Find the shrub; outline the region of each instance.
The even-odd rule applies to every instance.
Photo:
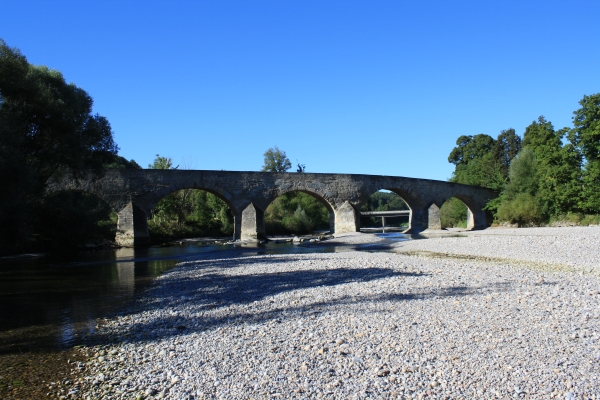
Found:
[[[442,228],[455,227],[466,228],[467,224],[467,208],[465,204],[460,200],[456,198],[451,198],[443,204],[440,210],[440,216],[441,224]]]
[[[536,198],[528,193],[518,193],[513,200],[505,200],[498,208],[497,218],[502,221],[507,221],[513,223],[517,223],[520,225],[538,225],[543,222],[545,218]]]

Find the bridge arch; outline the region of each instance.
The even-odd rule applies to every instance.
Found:
[[[461,225],[464,220],[464,228],[468,230],[481,229],[486,227],[488,223],[488,216],[481,206],[475,200],[468,196],[463,194],[457,193],[450,197],[440,201],[440,206],[438,210],[439,226],[437,229],[444,229],[451,226],[449,224]],[[464,215],[456,215],[457,212]]]
[[[171,191],[153,204],[149,202],[149,207],[153,207],[148,211],[149,225],[151,233],[160,232],[164,228],[171,230],[190,233],[196,235],[204,235],[217,236],[233,234],[235,223],[235,214],[232,209],[231,203],[221,194],[214,190],[208,190],[195,187],[187,187],[182,189]]]
[[[267,198],[258,199],[247,206],[242,213],[241,239],[265,239],[267,234],[286,233],[292,228],[287,224],[297,224],[296,229],[306,229],[307,233],[315,228],[326,228],[333,232],[335,228],[335,211],[332,205],[319,193],[310,189],[298,188],[283,188]],[[289,204],[285,204],[285,201],[294,203],[302,210],[296,215],[297,209],[293,210],[289,209]],[[322,207],[327,216],[319,215],[315,208]],[[301,194],[301,195],[294,198],[294,194]],[[313,198],[315,203],[311,204]]]
[[[438,209],[447,198],[456,197],[465,202],[473,214],[474,229],[485,228],[488,221],[483,208],[488,201],[496,197],[497,193],[489,189],[449,182],[393,176],[349,174],[285,173],[191,170],[109,170],[102,176],[91,175],[86,179],[78,180],[65,176],[51,180],[48,185],[50,191],[57,188],[78,188],[96,194],[112,206],[119,214],[119,226],[124,228],[130,239],[121,244],[144,243],[144,224],[150,211],[159,200],[168,194],[181,189],[191,188],[204,190],[216,195],[228,204],[235,216],[235,239],[242,238],[242,221],[245,215],[253,215],[254,233],[260,233],[265,221],[260,219],[267,207],[277,196],[290,191],[306,192],[322,200],[331,214],[332,209],[335,216],[334,227],[336,233],[357,231],[359,227],[359,209],[364,198],[381,189],[387,189],[399,195],[410,208],[410,231],[416,233],[430,228],[435,216],[430,209],[434,204]]]
[[[392,218],[406,218],[410,224],[410,217],[411,209],[405,198],[411,196],[401,189],[380,189],[362,199],[360,207],[360,229],[364,229],[368,226],[362,224],[371,219],[371,225],[374,218],[381,218],[378,225],[384,229],[390,226],[388,221]],[[395,210],[399,215],[393,214]],[[369,216],[374,215],[374,217]]]

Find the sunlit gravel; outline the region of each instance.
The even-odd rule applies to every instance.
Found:
[[[75,366],[76,375],[68,398],[264,399],[317,398],[348,399],[387,398],[477,399],[499,398],[556,399],[600,399],[600,280],[594,268],[599,264],[598,228],[588,228],[569,238],[556,228],[541,239],[530,235],[508,236],[487,234],[483,237],[431,239],[393,245],[390,250],[414,253],[348,251],[348,252],[216,258],[187,262],[159,277],[137,302],[115,318],[99,322],[99,330],[88,338],[89,345],[80,350],[89,356],[89,363]],[[357,234],[335,239],[339,243],[377,242],[370,236]]]

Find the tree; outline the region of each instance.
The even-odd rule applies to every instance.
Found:
[[[573,119],[574,128],[569,133],[569,138],[571,142],[581,153],[585,160],[582,176],[582,182],[581,197],[579,205],[582,210],[589,213],[600,213],[600,105],[600,93],[589,96],[584,96],[580,102],[581,108],[575,111]]]
[[[521,147],[521,139],[515,132],[514,128],[508,128],[510,129],[501,131],[494,144],[492,152],[493,158],[499,162],[504,179],[508,177],[508,172],[511,161],[518,153]]]
[[[183,189],[166,196],[158,202],[152,212],[154,220],[164,218],[170,219],[172,215],[176,215],[177,223],[181,228],[185,220],[186,215],[190,213],[192,207],[190,199],[191,193],[191,189]],[[157,154],[152,164],[147,165],[149,169],[157,169],[168,170],[177,169],[178,167],[173,167],[173,163],[171,157],[164,157]]]
[[[572,144],[563,145],[563,139],[570,129],[564,128],[555,132],[554,126],[541,115],[536,122],[535,120],[526,128],[523,141],[523,146],[532,150],[535,155],[537,166],[538,192],[536,196],[544,213],[548,216],[566,213],[577,209],[580,192],[579,180],[581,161],[581,155]]]
[[[169,157],[163,157],[158,154],[156,154],[155,161],[154,159],[153,163],[148,165],[149,170],[150,169],[166,169],[164,170],[172,169],[176,169],[180,166],[174,167],[173,168],[173,163],[171,158]]]
[[[34,216],[43,205],[42,200],[48,178],[67,171],[77,177],[92,171],[100,173],[104,165],[113,161],[118,151],[109,122],[106,118],[92,113],[92,98],[82,89],[72,84],[67,84],[60,72],[46,67],[30,65],[18,49],[10,47],[0,38],[0,185],[3,189],[0,194],[0,253],[3,246],[9,251],[22,250],[34,231],[38,229],[39,219]]]
[[[136,161],[132,159],[128,161],[128,160],[121,156],[115,155],[114,160],[111,162],[104,165],[104,169],[143,169]]]
[[[304,173],[306,168],[305,164],[300,164],[297,160],[297,171],[295,172],[300,173]]]
[[[264,164],[261,170],[263,172],[285,172],[290,169],[292,165],[290,161],[287,157],[285,152],[281,150],[276,146],[272,148],[269,148],[264,154]]]
[[[473,136],[466,136],[464,135],[459,137],[456,142],[457,146],[451,152],[447,161],[455,165],[465,165],[475,159],[483,157],[486,154],[492,151],[495,143],[494,139],[490,136],[485,134],[480,134]]]
[[[515,158],[512,162],[509,169],[509,182],[505,190],[501,195],[501,201],[497,210],[497,219],[522,224],[537,224],[541,222],[546,218],[539,204],[540,203],[538,194],[539,186],[539,165],[534,151],[528,147],[524,147]]]

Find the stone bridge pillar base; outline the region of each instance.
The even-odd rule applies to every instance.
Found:
[[[117,232],[116,233],[115,242],[119,245],[125,247],[131,247],[148,244],[149,240],[149,233],[146,212],[130,202],[125,208],[118,212]]]
[[[258,241],[266,239],[266,235],[264,223],[264,211],[254,206],[251,202],[243,211],[241,217],[241,229],[240,240],[253,240]]]
[[[428,218],[427,229],[432,230],[442,230],[440,214],[440,209],[436,204],[432,204],[429,208],[427,214],[428,214]]]
[[[356,232],[360,231],[360,224],[359,215],[353,206],[349,202],[345,202],[342,206],[335,211],[335,233],[339,234],[341,233]]]

